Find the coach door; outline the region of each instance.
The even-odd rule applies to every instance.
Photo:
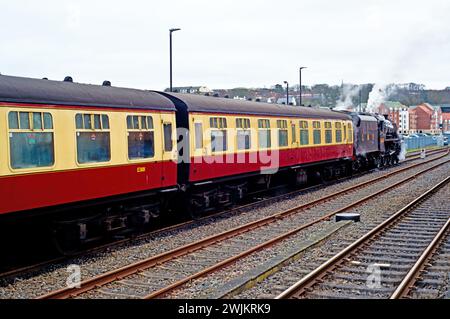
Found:
[[[162,175],[166,181],[171,173],[167,170],[173,170],[175,164],[171,162],[176,161],[175,143],[174,136],[175,132],[174,123],[174,119],[172,115],[166,114],[161,114],[161,129],[162,135],[161,133],[162,143],[162,163],[163,161],[162,170]]]

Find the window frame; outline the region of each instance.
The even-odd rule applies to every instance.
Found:
[[[113,162],[112,161],[112,142],[111,138],[112,136],[111,131],[110,114],[106,113],[98,112],[88,113],[82,112],[85,110],[80,110],[80,112],[76,112],[74,117],[75,129],[74,139],[75,151],[75,161],[76,165],[80,167],[93,166],[99,166]],[[78,159],[78,142],[77,137],[78,139],[78,133],[87,133],[85,132],[96,133],[109,133],[109,160],[105,161],[92,162],[80,163]],[[100,121],[101,129],[93,129],[94,125],[94,115],[100,115]],[[85,121],[85,115],[90,115],[91,128],[87,130],[84,126]],[[83,128],[77,128],[76,124],[76,119],[77,115],[81,115],[82,120]],[[103,124],[104,126],[103,119],[105,115],[108,121],[108,128],[103,129]]]
[[[229,146],[228,139],[228,127],[227,118],[222,116],[221,117],[213,116],[209,118],[209,131],[210,145],[209,145],[211,153],[212,154],[224,153],[228,151]],[[215,131],[219,131],[223,133],[222,140],[222,149],[220,150],[214,150],[213,147],[213,132],[217,132]]]
[[[193,122],[194,126],[194,144],[193,142],[194,147],[194,151],[201,150],[202,150],[205,148],[204,137],[203,122],[201,121],[195,121]],[[201,132],[200,140],[201,142],[201,147],[198,147],[197,142],[198,141],[197,138],[199,138],[197,128],[199,126],[200,126]]]
[[[5,116],[6,114],[6,125],[8,137],[7,140],[7,148],[6,153],[8,158],[7,161],[8,168],[13,172],[22,172],[43,171],[47,171],[55,168],[57,155],[56,152],[56,134],[54,116],[54,112],[47,109],[37,111],[36,109],[6,109]],[[53,161],[51,165],[47,166],[41,166],[18,168],[14,168],[12,164],[11,142],[10,133],[25,133],[27,132],[33,133],[52,133],[53,155]],[[24,129],[20,128],[20,113],[28,113],[29,129]],[[33,129],[33,113],[41,113],[41,129]],[[9,114],[14,112],[17,114],[17,128],[11,129],[10,127]],[[50,115],[52,127],[49,129],[45,128],[44,117],[44,113]]]
[[[250,118],[238,117],[235,119],[236,129],[236,150],[238,151],[245,152],[252,149],[252,145],[251,123]],[[244,133],[243,137],[248,136],[248,147],[240,148],[239,141],[239,133],[242,132]],[[244,146],[246,146],[245,141],[244,139]]]
[[[163,145],[163,154],[166,153],[172,153],[174,150],[174,131],[173,133],[174,128],[173,123],[170,121],[163,121],[162,125]],[[166,126],[170,126],[169,134],[170,134],[170,149],[166,149],[168,148],[165,146],[169,145],[167,142],[166,133]]]
[[[311,144],[310,137],[310,129],[309,131],[310,126],[308,121],[306,120],[300,120],[299,123],[299,145],[302,146],[308,146]],[[306,143],[301,142],[303,141],[302,137],[305,131],[306,133]]]
[[[271,127],[270,123],[270,119],[264,118],[256,120],[258,121],[258,137],[257,135],[258,143],[258,150],[268,150],[272,148]],[[268,138],[267,142],[268,142],[266,147],[262,147],[261,145],[260,132],[262,132],[263,130],[266,134]]]
[[[127,133],[126,137],[127,149],[127,158],[128,162],[148,162],[152,160],[156,157],[156,139],[155,124],[154,126],[155,121],[153,115],[149,114],[143,114],[129,113],[125,115],[126,133]],[[129,133],[139,133],[141,132],[146,132],[153,133],[153,156],[148,157],[136,158],[130,158],[129,146]],[[138,118],[138,128],[134,128],[134,118],[136,115]],[[128,119],[131,118],[131,129],[128,124],[129,124]],[[143,128],[143,118],[145,118],[145,128]],[[103,128],[103,117],[101,120]],[[150,127],[149,123],[151,123],[151,127]],[[151,122],[149,120],[150,117]]]
[[[333,127],[332,122],[328,121],[325,121],[324,124],[324,143],[327,144],[333,144]],[[330,137],[330,139],[327,139],[327,137]]]
[[[338,144],[342,144],[344,141],[343,137],[342,124],[341,122],[336,122],[334,123],[335,135],[335,143]],[[340,140],[338,140],[338,135],[340,136]]]
[[[347,143],[353,143],[354,141],[354,135],[352,123],[348,122],[347,125],[347,134],[348,138],[347,139]]]
[[[312,122],[313,140],[313,145],[317,145],[321,146],[322,144],[322,139],[323,141],[322,134],[322,126],[320,121],[314,121]],[[315,133],[318,132],[319,132],[319,141],[320,142],[316,143]],[[319,125],[316,125],[317,124]]]
[[[278,147],[281,148],[285,148],[289,147],[289,138],[288,121],[283,119],[278,119],[277,122],[277,131]],[[285,134],[285,144],[281,145],[281,133]]]
[[[291,144],[296,144],[297,142],[297,127],[295,122],[292,122],[290,123],[291,127]]]
[[[210,130],[210,141],[211,141],[210,145],[211,153],[214,154],[227,152],[229,145],[228,146],[227,130],[222,128],[223,129],[219,129],[215,128]],[[222,148],[221,150],[217,150],[213,149],[213,133],[217,133],[215,132],[220,132],[223,134],[222,139]],[[224,147],[225,145],[225,149]]]

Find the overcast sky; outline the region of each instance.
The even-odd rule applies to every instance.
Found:
[[[15,0],[0,0],[0,70],[2,74],[62,80],[66,75],[71,75],[76,82],[99,83],[107,79],[117,86],[162,90],[169,85],[169,28],[178,27],[183,30],[174,33],[174,86],[187,85],[205,85],[211,88],[264,87],[287,80],[292,84],[298,84],[298,66],[308,66],[303,72],[303,84],[310,85],[319,83],[340,84],[342,80],[347,83],[404,82],[424,83],[428,88],[441,89],[450,85],[450,0],[372,0],[294,0],[290,1],[276,0],[181,0],[159,1],[41,0],[37,1]]]

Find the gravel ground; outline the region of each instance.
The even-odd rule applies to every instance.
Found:
[[[304,203],[341,189],[383,174],[398,168],[392,168],[387,170],[375,172],[367,175],[326,187],[322,189],[292,197],[290,199],[268,205],[242,211],[238,214],[221,219],[215,219],[214,222],[206,221],[198,225],[191,226],[177,230],[173,230],[116,247],[108,248],[101,252],[77,258],[68,262],[51,266],[41,272],[18,277],[13,280],[0,282],[0,298],[31,298],[52,290],[65,287],[68,274],[67,265],[74,264],[81,266],[82,280],[143,259],[217,233],[243,224],[281,211],[292,207],[300,202]],[[432,164],[425,164],[422,168]]]

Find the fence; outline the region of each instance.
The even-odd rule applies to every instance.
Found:
[[[435,136],[424,136],[414,137],[408,136],[410,137],[405,137],[404,140],[406,145],[406,149],[418,149],[427,147],[432,146],[442,146],[443,142],[442,138]]]

